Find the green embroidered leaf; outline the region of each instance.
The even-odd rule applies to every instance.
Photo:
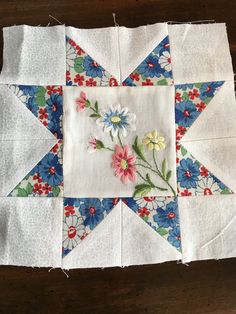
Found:
[[[182,156],[185,156],[187,152],[187,151],[182,145],[181,148],[181,152]]]
[[[155,186],[151,180],[150,175],[148,174],[146,174],[146,179],[152,188],[156,187]]]
[[[225,188],[227,189],[222,190],[220,194],[232,194],[232,193],[229,189]]]
[[[166,79],[163,79],[159,81],[155,84],[158,85],[168,85],[168,83]]]
[[[87,99],[85,103],[85,107],[87,108],[91,106],[91,104],[89,100]]]
[[[94,107],[95,105],[95,109],[97,113],[98,111],[98,102],[96,100]]]
[[[91,114],[90,117],[93,118],[98,118],[102,117],[98,114],[94,113],[95,114]]]
[[[74,62],[74,68],[77,73],[81,73],[84,72],[83,61],[83,57],[78,57],[80,58],[76,58]]]
[[[168,231],[166,229],[162,228],[158,228],[156,231],[162,236],[166,235],[167,233],[168,235]]]
[[[167,173],[166,177],[167,183],[170,179],[172,174],[172,172],[170,169]]]
[[[144,153],[144,145],[140,144],[138,144],[138,137],[136,136],[134,143],[132,146],[133,149],[138,156],[139,157],[144,161],[146,161],[146,159]]]
[[[32,187],[31,183],[28,183],[26,187],[26,191],[28,195],[31,194],[32,194],[33,190],[33,185]]]
[[[60,188],[57,186],[55,186],[55,188],[54,186],[52,190],[53,196],[57,197],[60,193]]]
[[[167,162],[166,158],[165,158],[162,163],[162,174],[164,178],[165,180],[166,178],[166,174],[167,166]]]
[[[22,197],[27,197],[28,195],[27,191],[26,190],[22,188],[18,188],[17,192],[17,196]]]
[[[135,185],[135,190],[133,196],[134,197],[138,196],[142,197],[146,195],[151,191],[152,187],[148,184],[141,184],[136,186]]]
[[[98,140],[96,140],[96,147],[97,149],[101,149],[105,147],[102,141]]]

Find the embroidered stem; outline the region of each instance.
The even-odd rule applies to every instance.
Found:
[[[123,146],[120,136],[119,131],[118,133],[118,139],[121,146],[122,148]]]
[[[156,174],[168,185],[172,192],[174,196],[175,197],[176,197],[176,193],[173,188],[169,183],[163,176],[160,172],[159,169],[156,170],[152,168],[152,167],[148,162],[146,163],[150,165],[149,167],[142,164],[136,164],[136,166],[140,166],[149,170],[155,173]]]
[[[109,134],[113,143],[114,139],[111,131],[110,130]]]
[[[161,175],[161,171],[160,173],[156,160],[155,154],[155,150],[153,150],[153,158],[156,169],[158,171],[159,175]]]
[[[166,191],[169,189],[158,187],[160,186],[156,186],[152,181],[149,180],[151,179],[148,180],[143,177],[139,171],[137,171],[137,173],[146,183],[150,184],[151,183],[153,188],[155,188],[162,191]]]
[[[163,175],[160,171],[157,164],[156,159],[155,152],[153,149],[153,157],[156,169],[159,174],[160,177],[164,180],[171,190],[174,196],[175,197],[176,197],[176,193],[172,186],[170,184]]]
[[[104,149],[114,152],[114,150],[108,147],[104,147]]]

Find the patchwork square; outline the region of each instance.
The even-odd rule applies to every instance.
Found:
[[[158,263],[180,260],[186,262],[205,259],[234,257],[235,213],[236,135],[236,108],[232,67],[225,24],[173,25],[164,22],[130,29],[118,26],[101,29],[80,29],[66,26],[44,27],[17,26],[4,28],[4,62],[0,80],[0,152],[0,249],[0,264],[72,268],[122,266]],[[20,237],[15,238],[15,231]]]

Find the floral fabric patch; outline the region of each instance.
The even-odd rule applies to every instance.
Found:
[[[120,198],[64,198],[63,234],[62,253],[63,257],[70,253],[75,247],[91,233],[94,229],[109,213],[120,200]],[[169,197],[138,197],[136,198],[121,198],[122,201],[152,228],[178,250],[181,251],[181,243],[179,223],[179,218],[177,198]]]
[[[184,135],[201,113],[205,109],[224,82],[209,82],[205,83],[201,83],[178,85],[176,86],[175,105],[176,140],[176,150],[177,158],[176,162],[177,166],[177,177],[178,195],[181,196],[207,195],[220,194],[229,194],[233,192],[226,186],[188,152],[180,141]]]
[[[185,149],[183,145],[177,143],[177,177],[178,195],[181,196],[207,195],[222,194],[229,194],[233,193],[230,189],[217,178],[197,160]]]
[[[57,139],[62,139],[63,136],[62,131],[62,123],[63,107],[62,90],[62,86],[34,86],[12,85],[8,85],[11,90],[18,98],[39,120],[52,134],[54,134]]]
[[[63,227],[63,235],[62,252],[63,258],[80,243],[87,235],[91,233],[94,229],[109,213],[120,200],[117,198],[106,198],[102,199],[96,198],[64,198],[64,204]]]
[[[116,79],[110,74],[84,51],[73,40],[66,36],[67,50],[67,62],[66,85],[89,86],[93,87],[96,86],[117,86],[119,85]],[[128,77],[123,81],[122,85],[127,86],[171,85],[173,84],[173,78],[171,64],[169,39],[167,35],[156,47]]]
[[[179,251],[181,250],[181,242],[179,220],[178,205],[177,198],[169,197],[139,197],[135,198],[122,198],[122,201],[129,207],[153,229]]]
[[[169,85],[173,85],[173,79],[171,63],[169,39],[167,35],[157,46],[142,62],[129,76],[129,77],[124,80],[122,84],[125,86],[136,86]]]
[[[175,112],[176,134],[176,140],[179,141],[184,135],[191,126],[210,102],[219,89],[223,84],[225,82],[219,81],[217,82],[212,82],[200,83],[177,85],[175,87],[176,92],[175,97]]]
[[[45,155],[41,161],[28,173],[25,177],[13,190],[8,196],[26,197],[31,196],[35,197],[39,196],[44,197],[63,197],[63,177],[62,154],[62,140],[59,140],[57,144],[51,149],[49,153]]]
[[[73,40],[66,36],[66,62],[67,66],[66,77],[66,85],[71,86],[71,85],[80,86],[88,86],[92,87],[97,86],[118,86],[117,80],[111,75],[101,66],[84,51],[82,50],[80,46],[76,44]]]

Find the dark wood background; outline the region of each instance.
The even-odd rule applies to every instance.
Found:
[[[81,314],[94,313],[105,313],[114,314],[118,313],[189,314],[236,314],[236,259],[227,259],[229,260],[194,262],[188,266],[174,263],[166,263],[158,265],[121,268],[82,270],[70,270],[68,280],[61,270],[53,270],[49,273],[47,269],[1,266],[0,271],[0,313],[27,313],[42,314],[53,313],[57,314],[66,313],[77,313]],[[114,25],[112,13],[116,13],[117,22],[121,25],[131,27],[165,21],[179,21],[214,20],[218,22],[226,22],[228,31],[231,52],[235,70],[236,66],[236,25],[235,21],[236,9],[236,0],[200,0],[196,1],[184,0],[105,0],[76,0],[44,0],[32,1],[0,0],[0,27],[16,24],[46,25],[50,22],[52,26],[57,23],[48,15],[52,15],[67,25],[86,28],[110,26]],[[0,40],[0,49],[2,52],[2,34]]]

